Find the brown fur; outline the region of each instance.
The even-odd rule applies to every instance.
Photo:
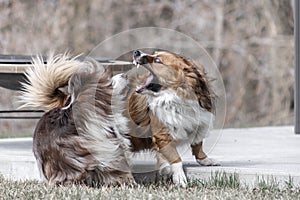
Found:
[[[152,141],[152,139],[149,124],[150,124],[150,120],[149,111],[147,107],[147,103],[145,97],[135,93],[132,93],[129,98],[128,103],[129,103],[128,107],[131,108],[127,111],[129,111],[128,116],[131,119],[129,125],[131,131],[130,134],[131,147],[131,151],[135,152],[140,151],[146,149],[152,149],[154,144]]]
[[[159,80],[160,84],[162,84],[162,90],[165,89],[171,88],[176,91],[179,96],[186,99],[191,99],[198,100],[200,106],[210,112],[213,112],[213,94],[209,87],[208,82],[202,67],[201,66],[197,66],[192,62],[179,55],[169,52],[156,52],[152,55],[147,55],[146,61],[145,65],[150,64],[145,68],[152,70]],[[149,110],[145,104],[145,96],[138,94],[132,94],[132,96],[129,100],[129,110],[131,115],[131,119],[138,125],[144,125],[142,126],[150,125],[153,146],[157,151],[162,153],[163,157],[169,161],[169,163],[180,162],[181,160],[179,155],[176,150],[176,145],[173,145],[173,140],[166,125],[162,124]],[[203,142],[191,146],[194,155],[196,159],[204,159],[207,157],[203,150]],[[144,109],[143,113],[145,116],[141,117],[141,113],[138,117],[130,110],[136,110],[136,107],[141,105],[141,101],[143,101],[143,106],[138,109]],[[158,64],[154,62],[154,58],[159,58],[161,62]],[[142,82],[136,80],[132,82]]]
[[[69,97],[64,108],[55,108],[46,113],[39,121],[35,130],[33,140],[33,150],[41,173],[50,184],[60,184],[64,185],[72,183],[82,183],[90,186],[111,185],[127,183],[135,183],[129,167],[125,154],[128,147],[117,137],[113,119],[111,102],[112,94],[111,71],[97,66],[95,61],[85,62],[85,67],[74,73],[70,78],[67,89],[69,93]],[[105,160],[106,155],[101,153],[101,145],[109,144],[113,145],[110,150],[106,148],[104,152],[109,152],[113,157]]]
[[[66,106],[71,102],[73,104],[67,109],[55,108],[44,115],[38,124],[35,131],[34,138],[34,152],[43,175],[52,184],[84,183],[90,185],[104,185],[128,183],[134,182],[124,153],[128,148],[118,136],[113,127],[113,122],[112,101],[111,71],[103,71],[99,79],[99,73],[94,73],[83,68],[75,73],[60,82],[69,81],[67,89],[70,96],[68,100],[66,95],[58,88],[47,90],[55,96],[44,98],[48,100],[33,105],[49,107],[45,102],[52,99],[59,107]],[[131,120],[128,125],[131,131],[129,137],[126,133],[122,133],[124,138],[129,138],[131,143],[130,150],[134,152],[146,149],[156,149],[159,153],[158,160],[166,159],[170,164],[182,161],[176,149],[176,143],[170,134],[167,126],[160,121],[149,109],[147,100],[145,96],[140,94],[129,92],[129,97],[127,98],[128,116]],[[204,72],[191,62],[176,54],[165,52],[158,55],[149,55],[149,60],[151,67],[163,85],[161,89],[173,88],[180,97],[198,101],[200,106],[211,112],[213,111],[212,96],[207,83]],[[84,128],[90,119],[87,114],[95,112],[98,122],[106,121],[111,122],[98,131],[107,131],[105,135],[109,138],[112,143],[119,146],[115,155],[117,159],[104,166],[101,162],[105,162],[105,157],[93,152],[93,148],[98,145],[101,147],[101,140]],[[202,141],[201,143],[192,145],[193,154],[198,159],[204,159],[207,155],[203,152],[202,145]],[[163,67],[152,62],[154,56],[159,57],[163,63]],[[30,94],[25,101],[33,98],[35,96]],[[82,66],[82,63],[76,63],[77,66]],[[38,92],[37,88],[33,88],[34,92]],[[51,101],[51,108],[55,104]],[[65,61],[59,62],[63,65]],[[28,89],[33,89],[29,85]],[[57,91],[57,93],[52,93],[52,91]],[[139,77],[143,79],[146,77]]]
[[[77,133],[71,109],[65,111],[58,108],[56,108],[45,114],[37,125],[33,139],[33,152],[42,170],[43,175],[50,184],[61,184],[82,183],[93,186],[104,184],[105,180],[98,171],[102,171],[98,167],[99,163],[81,143],[81,138]]]
[[[195,93],[197,99],[201,107],[206,108],[209,112],[213,112],[213,104],[212,106],[213,98],[212,92],[208,85],[208,81],[204,73],[202,66],[197,66],[192,62],[181,56],[170,52],[164,52],[163,54],[159,54],[162,52],[157,52],[152,55],[157,57],[161,60],[164,65],[163,69],[159,64],[152,63],[151,66],[158,77],[162,77],[161,81],[166,84],[166,87],[171,87],[177,90],[178,94],[184,98],[196,98],[192,95]]]

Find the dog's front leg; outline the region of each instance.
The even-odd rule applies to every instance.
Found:
[[[161,148],[160,148],[158,152],[169,162],[170,166],[170,171],[172,175],[172,179],[174,184],[179,185],[183,187],[186,187],[187,181],[186,176],[183,169],[182,162],[182,161],[176,149],[176,145],[173,144],[173,142],[170,142],[169,144]],[[164,172],[168,171],[166,168],[166,167],[159,171]]]
[[[170,164],[169,163],[160,152],[157,151],[156,154],[157,164],[158,170],[160,175],[166,178],[167,178],[171,177],[172,173]]]
[[[174,184],[179,185],[183,187],[186,187],[187,181],[186,176],[183,169],[182,162],[182,161],[178,153],[176,148],[176,144],[173,140],[172,136],[169,133],[168,128],[165,127],[157,118],[153,117],[151,117],[151,128],[153,135],[153,142],[155,145],[158,151],[158,156],[157,154],[158,163],[160,168],[159,170],[161,174],[170,172],[172,175],[172,179]],[[165,160],[169,162],[167,164]]]

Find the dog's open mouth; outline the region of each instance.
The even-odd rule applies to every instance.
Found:
[[[153,72],[153,71],[148,69],[148,67],[144,67],[150,72],[150,75],[145,79],[143,83],[142,83],[136,87],[136,92],[138,93],[142,93],[145,89],[150,90],[154,92],[158,92],[161,88],[162,87],[161,83],[160,85],[157,77]],[[138,69],[140,66],[140,64],[134,62]]]
[[[145,89],[150,90],[154,92],[158,92],[162,87],[162,86],[159,81],[157,76],[156,75],[153,71],[149,63],[148,55],[138,50],[135,50],[133,54],[133,63],[138,69],[141,65],[145,66],[143,67],[150,72],[150,74],[144,81],[144,82],[136,87],[136,92],[138,93],[142,93]]]
[[[150,85],[151,85],[151,83],[153,79],[153,75],[151,73],[150,76],[148,76],[144,82],[145,83],[141,83],[143,84],[137,86],[136,88],[136,92],[139,93],[140,93],[144,90]]]

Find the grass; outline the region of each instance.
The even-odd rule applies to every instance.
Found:
[[[15,133],[12,133],[7,132],[3,133],[0,133],[0,139],[9,138],[13,138],[28,137],[32,137],[33,135],[33,133],[31,132]]]
[[[14,130],[17,129],[19,128],[17,128],[10,130],[0,130],[0,139],[5,138],[12,138],[29,137],[33,137],[34,129],[34,127],[29,124],[28,127],[22,127],[22,131],[18,130]],[[0,124],[1,126],[1,122]],[[21,129],[20,127],[19,129]]]
[[[207,181],[197,180],[190,180],[187,188],[183,188],[177,187],[171,184],[162,183],[131,186],[91,188],[80,185],[76,185],[51,187],[44,183],[40,183],[36,181],[15,181],[7,180],[0,176],[0,199],[75,199],[144,199],[219,199],[300,199],[300,188],[295,186],[294,185],[291,178],[283,187],[279,187],[278,183],[260,179],[254,187],[251,187],[241,184],[239,178],[236,174],[214,173]]]

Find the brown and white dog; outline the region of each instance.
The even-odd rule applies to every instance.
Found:
[[[145,127],[150,126],[150,133],[136,133],[131,128],[131,136],[138,134],[143,139],[137,139],[131,140],[132,146],[138,146],[139,150],[145,148],[153,148],[157,150],[157,159],[161,174],[171,174],[174,183],[185,187],[187,182],[182,165],[182,161],[176,147],[183,143],[187,143],[191,145],[192,152],[197,161],[200,165],[210,166],[219,165],[217,161],[208,157],[203,151],[203,141],[213,124],[214,115],[213,114],[213,94],[209,86],[208,81],[202,68],[181,56],[174,53],[162,51],[155,52],[153,55],[143,53],[142,51],[136,50],[133,54],[133,62],[138,67],[142,64],[149,72],[140,85],[137,85],[135,93],[132,93],[128,99],[128,110],[132,121],[140,127]],[[146,141],[147,135],[152,137],[152,144]]]
[[[127,152],[135,152],[147,149],[156,150],[158,163],[162,175],[172,175],[173,183],[186,187],[186,178],[182,166],[182,161],[176,148],[180,143],[185,142],[190,144],[194,155],[200,165],[218,165],[217,161],[207,157],[202,148],[202,142],[212,124],[213,118],[213,108],[212,95],[203,71],[197,66],[179,55],[168,52],[157,52],[151,56],[140,51],[134,51],[134,62],[137,66],[142,65],[150,72],[137,87],[136,91],[128,92],[129,83],[125,76],[119,75],[112,77],[110,72],[99,66],[93,61],[81,61],[65,56],[50,57],[45,65],[41,59],[34,59],[34,67],[28,70],[26,74],[28,82],[23,85],[24,89],[21,95],[21,102],[27,107],[42,108],[47,112],[38,123],[34,136],[34,153],[41,173],[51,184],[84,183],[91,185],[107,185],[119,183],[134,183],[128,162]]]
[[[126,154],[129,148],[129,140],[124,136],[128,133],[127,120],[123,115],[119,115],[117,119],[113,115],[112,109],[122,109],[125,100],[118,98],[114,98],[116,108],[111,105],[113,92],[112,79],[112,72],[100,66],[94,60],[83,61],[79,61],[75,58],[71,58],[65,55],[50,56],[45,65],[41,58],[34,59],[33,67],[26,71],[26,75],[28,82],[23,84],[23,91],[20,96],[22,103],[26,106],[37,108],[43,108],[46,112],[39,121],[34,132],[33,143],[33,151],[42,177],[52,185],[75,183],[81,183],[93,186],[122,184],[135,182],[130,170]]]

